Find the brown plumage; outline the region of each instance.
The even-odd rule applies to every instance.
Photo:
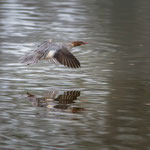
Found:
[[[80,62],[78,60],[70,51],[73,47],[80,46],[88,43],[81,41],[75,41],[71,43],[56,43],[51,41],[53,40],[48,40],[39,45],[37,49],[32,51],[24,56],[20,58],[20,62],[28,65],[38,63],[39,60],[47,60],[53,63],[57,64],[59,63],[64,65],[65,66],[72,68],[79,68],[80,66]]]

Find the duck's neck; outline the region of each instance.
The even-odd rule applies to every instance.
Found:
[[[71,43],[65,43],[65,44],[68,49],[71,49],[75,46]]]

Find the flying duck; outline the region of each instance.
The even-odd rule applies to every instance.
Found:
[[[63,43],[53,42],[50,38],[50,40],[45,41],[37,47],[37,49],[31,51],[26,54],[19,59],[21,63],[28,64],[26,65],[34,64],[38,63],[41,60],[47,60],[52,63],[57,64],[61,64],[70,68],[79,68],[80,66],[80,62],[78,60],[70,51],[73,47],[82,46],[80,45],[88,44],[87,42],[79,41],[75,41],[71,43]]]

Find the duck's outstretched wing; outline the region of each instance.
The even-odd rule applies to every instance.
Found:
[[[28,65],[38,63],[39,59],[40,61],[42,57],[43,59],[48,52],[52,44],[53,44],[51,40],[46,40],[48,41],[44,41],[41,45],[40,44],[36,50],[33,50],[27,53],[23,56],[19,58],[19,60],[20,62]]]
[[[79,68],[80,67],[80,63],[76,57],[65,47],[61,46],[63,47],[55,51],[53,58],[57,60],[59,63],[64,65],[65,66],[72,68]]]

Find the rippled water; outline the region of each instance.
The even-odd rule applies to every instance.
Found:
[[[92,150],[150,150],[150,68],[150,18],[150,2],[146,0],[123,1],[103,0],[60,0],[38,0],[40,1],[32,0],[28,1],[20,0],[1,0],[0,3],[0,149],[5,150],[13,149],[32,150],[36,149],[44,150],[48,149],[57,150],[75,150],[79,149]],[[82,40],[89,43],[88,45],[76,48],[72,50],[74,54],[80,61],[83,66],[79,69],[70,69],[60,66],[51,65],[46,62],[42,62],[36,65],[28,66],[18,63],[18,58],[28,51],[33,50],[40,42],[51,38],[57,41],[67,41]]]

